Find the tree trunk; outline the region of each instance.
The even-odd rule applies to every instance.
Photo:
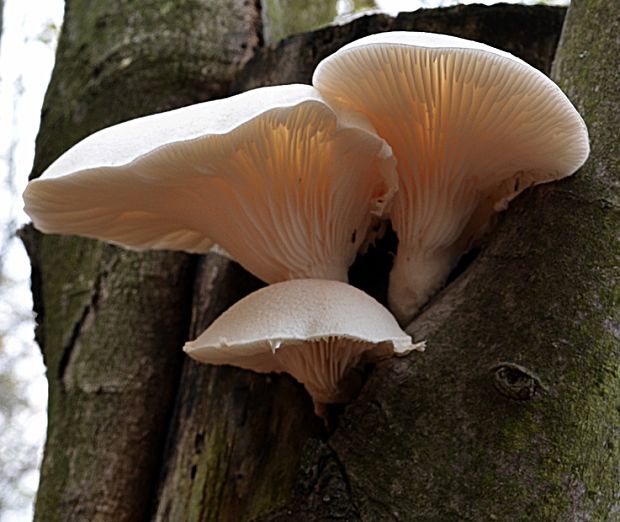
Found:
[[[45,236],[30,230],[24,234],[33,265],[33,290],[38,323],[37,338],[43,352],[49,383],[49,425],[35,513],[37,521],[146,521],[152,508],[164,443],[183,358],[180,348],[187,337],[195,264],[193,257],[169,252],[139,254],[89,240],[57,236]],[[126,119],[226,94],[236,70],[249,58],[259,40],[259,13],[254,4],[241,0],[165,2],[146,0],[119,2],[68,0],[53,75],[44,105],[33,175],[37,175],[59,154],[81,138],[98,129]]]
[[[28,232],[26,238],[33,264],[33,287],[39,323],[37,335],[45,356],[50,384],[50,421],[36,514],[38,520],[276,521],[347,520],[618,520],[620,453],[620,339],[618,249],[619,209],[616,130],[620,109],[615,80],[618,73],[620,19],[610,2],[573,2],[553,73],[583,114],[591,131],[593,157],[574,178],[530,191],[515,201],[478,257],[407,329],[417,339],[428,339],[427,353],[379,363],[371,372],[359,398],[342,412],[329,432],[313,417],[311,404],[302,387],[286,376],[265,376],[226,367],[200,366],[182,357],[180,347],[187,335],[195,336],[226,307],[260,285],[235,264],[216,255],[204,256],[196,266],[189,256],[168,253],[136,254],[94,242]],[[517,55],[548,72],[565,11],[547,7],[462,7],[390,17],[374,16],[287,39],[278,46],[260,48],[259,14],[253,2],[168,2],[98,3],[69,0],[55,71],[46,101],[35,164],[36,174],[79,137],[126,118],[266,84],[309,81],[314,65],[341,45],[369,33],[385,30],[419,30],[443,32],[483,41]],[[369,270],[362,271],[353,279],[379,296],[388,271],[383,258]]]
[[[333,0],[313,0],[309,2],[300,2],[296,0],[263,0],[262,5],[264,29],[264,38],[266,43],[275,43],[294,33],[299,33],[312,26],[317,27],[331,23],[337,17],[337,2]]]

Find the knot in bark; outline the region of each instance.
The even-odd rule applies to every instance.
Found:
[[[532,399],[543,387],[540,379],[525,367],[512,363],[506,362],[502,362],[492,368],[494,385],[497,391],[503,396],[513,400],[522,401],[527,401]]]

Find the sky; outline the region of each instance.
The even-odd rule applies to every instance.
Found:
[[[56,39],[62,21],[64,0],[5,0],[4,25],[0,47],[0,230],[5,230],[8,223],[19,225],[29,221],[22,209],[21,194],[27,182],[34,155],[34,142],[39,123],[41,105],[53,64]],[[32,304],[29,286],[30,268],[26,254],[19,240],[5,238],[0,232],[0,252],[4,252],[4,272],[11,281],[0,293],[0,331],[8,330],[10,334],[0,348],[0,370],[8,368],[16,376],[25,391],[30,407],[25,409],[7,426],[0,425],[6,433],[0,436],[0,456],[16,450],[17,446],[38,448],[33,457],[36,463],[40,462],[46,426],[47,383],[40,353],[33,339],[34,323],[31,310]],[[38,481],[38,471],[28,473],[20,487],[25,495],[16,495],[15,508],[0,515],[0,522],[20,522],[32,519],[31,500],[34,496]],[[381,10],[394,15],[400,10],[413,10],[423,7],[445,6],[457,3],[474,3],[474,0],[376,0]],[[547,5],[566,5],[567,0],[545,0]],[[347,11],[348,0],[339,0],[339,12]],[[527,0],[521,3],[536,3],[536,0]],[[483,0],[488,5],[496,0]],[[519,0],[508,0],[510,4]]]
[[[0,350],[0,370],[10,371],[20,384],[18,391],[25,393],[30,407],[21,409],[9,422],[1,423],[0,445],[1,461],[18,461],[31,457],[33,471],[26,474],[18,485],[20,491],[3,491],[3,497],[12,508],[0,514],[0,522],[20,522],[32,519],[32,500],[38,484],[38,465],[40,461],[46,426],[47,386],[42,358],[33,338],[32,304],[29,286],[30,266],[25,252],[19,240],[4,237],[7,223],[24,224],[28,219],[22,211],[20,195],[25,186],[32,163],[34,151],[34,139],[37,131],[42,101],[53,63],[57,28],[61,23],[64,7],[63,0],[5,0],[4,24],[0,46],[0,227],[2,234],[0,241],[4,262],[3,273],[9,278],[9,284],[4,286],[0,295],[0,331],[9,331]]]

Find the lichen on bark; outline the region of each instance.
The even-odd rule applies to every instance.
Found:
[[[592,157],[573,178],[531,190],[512,204],[482,252],[463,275],[442,293],[408,329],[414,336],[428,339],[427,352],[421,357],[379,364],[361,399],[350,407],[330,442],[345,467],[362,520],[400,519],[407,520],[613,520],[618,519],[620,374],[619,297],[620,266],[617,141],[620,101],[615,86],[620,52],[616,36],[620,20],[611,3],[590,4],[577,1],[571,4],[553,75],[581,111],[591,133]],[[507,395],[497,379],[514,385],[514,373],[496,374],[502,364],[539,383],[524,401]]]
[[[234,369],[199,366],[181,357],[180,346],[188,336],[195,336],[225,308],[260,284],[233,263],[211,254],[197,266],[185,255],[166,253],[136,254],[90,241],[25,233],[33,264],[35,298],[41,326],[38,333],[50,375],[50,426],[36,513],[38,521],[73,520],[281,520],[617,520],[620,408],[618,286],[618,144],[614,137],[620,105],[615,88],[620,50],[614,37],[620,23],[611,3],[574,1],[553,73],[583,113],[592,133],[593,157],[574,178],[530,191],[513,203],[477,259],[408,328],[415,337],[428,339],[427,353],[377,364],[358,399],[344,409],[334,432],[326,432],[312,414],[312,406],[302,387],[286,376],[262,376]],[[561,8],[511,6],[465,6],[403,14],[395,18],[376,15],[286,39],[277,46],[260,48],[260,15],[254,2],[183,1],[91,2],[69,0],[56,70],[46,99],[34,175],[76,140],[98,128],[139,115],[272,83],[308,82],[318,61],[344,44],[367,34],[391,29],[438,31],[478,40],[508,50],[548,72],[565,10]]]
[[[413,515],[413,502],[399,508],[397,496],[405,498],[411,474],[407,453],[411,439],[404,438],[396,445],[389,434],[394,425],[386,425],[385,412],[364,394],[341,418],[342,425],[332,436],[324,432],[317,440],[314,426],[305,428],[310,418],[300,396],[287,392],[288,382],[279,378],[270,383],[272,395],[265,390],[257,396],[235,400],[237,387],[255,386],[265,378],[230,369],[190,369],[191,363],[185,363],[183,382],[191,387],[192,401],[186,395],[179,398],[167,461],[171,464],[162,483],[157,520],[328,520],[333,518],[379,520],[393,517],[392,511],[401,510],[401,519]],[[369,33],[384,30],[435,30],[481,40],[511,51],[544,70],[549,70],[564,13],[562,9],[513,7],[487,8],[477,6],[407,14],[394,19],[382,15],[363,18],[345,26],[327,28],[287,39],[278,46],[262,49],[249,63],[237,80],[235,91],[275,83],[308,82],[318,61],[349,41]],[[231,469],[239,469],[249,447],[270,449],[252,455],[252,491],[236,487]],[[251,416],[252,422],[238,424],[238,411],[261,412],[265,406],[273,410],[268,422]],[[274,432],[270,427],[281,413],[288,417],[289,429]],[[360,479],[375,489],[367,501],[359,487]],[[366,393],[378,392],[386,383],[372,379]],[[350,427],[347,420],[358,405],[362,419],[355,418],[356,427]],[[383,466],[400,469],[394,476],[386,477],[378,468]],[[361,461],[348,462],[340,457],[354,451]],[[347,451],[339,446],[350,431],[358,439],[345,442]],[[239,434],[253,442],[248,446],[235,444]],[[213,311],[197,301],[193,310]],[[271,473],[260,473],[265,469],[279,470],[277,482]],[[206,487],[191,486],[197,479],[212,485]],[[407,416],[403,416],[399,432],[406,432]],[[490,28],[499,26],[503,29],[489,38]],[[526,44],[523,39],[523,26],[530,27]],[[406,397],[410,392],[405,385],[397,397]],[[196,478],[187,472],[191,465],[196,467]],[[364,458],[364,450],[374,445],[374,451]],[[218,400],[218,412],[208,406]],[[452,412],[445,412],[445,422],[449,423]],[[197,476],[201,467],[209,477]],[[409,407],[410,401],[401,401],[403,408]],[[392,448],[400,448],[403,453],[398,456]],[[218,381],[217,393],[213,387],[214,378]],[[254,467],[254,459],[260,459],[260,466]],[[204,417],[196,416],[195,411],[203,412]],[[222,438],[222,428],[229,436]],[[197,433],[201,444],[195,445]],[[403,383],[403,377],[393,383]]]
[[[183,342],[187,339],[195,261],[188,255],[166,252],[139,254],[89,240],[58,236],[44,236],[31,229],[22,232],[33,264],[33,288],[38,325],[37,336],[46,361],[49,385],[48,432],[34,519],[49,522],[63,520],[128,521],[145,520],[150,512],[169,417],[178,382]],[[98,129],[134,117],[225,94],[236,70],[250,57],[260,40],[260,15],[254,3],[187,0],[180,2],[92,2],[68,0],[53,75],[45,100],[32,177],[36,177],[59,154],[81,138]]]

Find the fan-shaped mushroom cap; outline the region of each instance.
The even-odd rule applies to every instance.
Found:
[[[443,282],[462,253],[487,230],[491,217],[527,187],[570,175],[583,164],[589,153],[588,135],[584,122],[562,91],[542,73],[516,57],[483,44],[441,34],[393,32],[370,36],[349,44],[321,62],[314,74],[313,83],[332,104],[359,111],[369,119],[379,133],[391,146],[397,159],[400,186],[391,211],[392,225],[399,239],[398,251],[390,278],[389,300],[391,309],[403,325]]]
[[[184,349],[191,357],[201,362],[220,365],[227,364],[261,373],[276,372],[287,372],[304,385],[314,400],[316,409],[320,412],[321,404],[347,402],[355,396],[359,388],[358,376],[350,370],[361,363],[371,362],[422,348],[422,344],[412,345],[410,337],[402,331],[389,311],[370,296],[346,283],[324,280],[300,279],[271,285],[254,292],[231,307],[194,341],[186,343]]]
[[[216,242],[252,273],[268,283],[301,276],[346,280],[347,271],[365,237],[373,215],[380,216],[398,186],[390,149],[362,116],[332,109],[314,88],[304,85],[287,85],[253,90],[230,98],[200,104],[132,120],[97,132],[80,142],[54,162],[41,177],[30,182],[24,194],[25,208],[37,228],[45,232],[85,235],[137,249],[171,249],[202,253]]]

